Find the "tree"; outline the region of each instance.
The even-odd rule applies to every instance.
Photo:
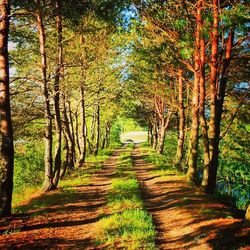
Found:
[[[9,20],[10,8],[8,0],[0,0],[0,12],[1,16],[0,25],[0,87],[0,109],[1,141],[0,164],[0,214],[3,216],[7,216],[11,214],[11,205],[12,199],[13,181],[14,155],[13,140],[13,136],[11,116],[10,100],[9,81],[9,68],[8,47],[9,25]]]

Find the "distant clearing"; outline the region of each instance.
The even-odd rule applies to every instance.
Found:
[[[121,134],[120,138],[122,143],[128,142],[132,140],[135,143],[140,143],[145,142],[147,141],[147,137],[148,135],[147,131],[130,131],[132,132],[121,133]]]

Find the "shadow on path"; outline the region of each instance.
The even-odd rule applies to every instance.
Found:
[[[103,249],[95,245],[94,228],[95,224],[103,215],[103,208],[106,203],[105,197],[111,183],[111,179],[114,174],[115,167],[117,159],[121,151],[117,149],[110,158],[104,165],[103,169],[95,173],[91,178],[90,185],[78,185],[74,187],[55,190],[51,192],[45,193],[38,197],[32,199],[26,204],[19,207],[20,211],[25,211],[25,213],[15,214],[10,218],[0,219],[0,249],[89,249]]]
[[[156,245],[161,249],[195,249],[199,250],[208,249],[250,249],[246,246],[250,246],[250,231],[248,226],[244,223],[243,219],[234,217],[234,213],[233,209],[210,196],[204,194],[198,188],[188,185],[184,176],[168,176],[160,177],[151,172],[152,166],[144,161],[143,157],[140,157],[140,152],[137,146],[132,155],[136,171],[137,177],[140,182],[142,190],[142,194],[146,208],[152,214],[156,229],[158,234],[156,238]]]

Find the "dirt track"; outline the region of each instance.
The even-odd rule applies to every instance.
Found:
[[[163,177],[157,176],[151,171],[155,167],[146,163],[137,146],[132,155],[133,160],[137,177],[141,184],[144,203],[148,211],[152,214],[157,231],[156,244],[158,249],[195,249],[199,250],[212,249],[249,249],[250,241],[250,234],[249,227],[243,224],[242,219],[231,217],[233,212],[231,208],[214,199],[209,198],[199,191],[196,187],[192,187],[187,184],[183,176],[169,176]],[[46,194],[48,200],[56,196],[60,198],[60,204],[53,206],[44,207],[26,214],[14,215],[12,218],[0,220],[0,232],[5,232],[9,229],[14,232],[6,235],[0,235],[0,249],[82,249],[86,250],[95,249],[108,249],[104,246],[96,246],[94,241],[95,233],[93,229],[96,222],[100,219],[103,214],[106,201],[105,197],[109,189],[111,181],[113,177],[117,159],[122,149],[115,151],[107,162],[102,170],[92,176],[90,185],[74,187],[76,192],[70,193],[60,191],[60,189]]]
[[[137,177],[141,184],[143,197],[146,208],[152,214],[158,235],[157,234],[156,243],[159,249],[195,249],[199,250],[214,249],[250,249],[250,231],[248,226],[243,224],[243,220],[231,217],[233,213],[231,208],[212,198],[204,195],[198,188],[189,186],[183,176],[172,176],[160,177],[152,173],[154,166],[146,163],[137,147],[133,153],[133,158]]]

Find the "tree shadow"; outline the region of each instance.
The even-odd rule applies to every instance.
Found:
[[[171,249],[189,249],[193,247],[203,249],[204,245],[208,245],[213,249],[237,249],[240,247],[248,246],[250,243],[250,231],[248,226],[244,223],[243,214],[237,209],[231,207],[218,198],[205,194],[197,187],[189,185],[182,176],[169,176],[163,179],[148,173],[147,165],[138,154],[135,158],[134,156],[137,174],[141,182],[142,195],[146,208],[152,216],[157,231],[156,244],[160,249],[166,249],[166,246],[171,246]],[[163,216],[167,217],[170,216],[173,220],[166,220],[169,224],[166,225]]]

